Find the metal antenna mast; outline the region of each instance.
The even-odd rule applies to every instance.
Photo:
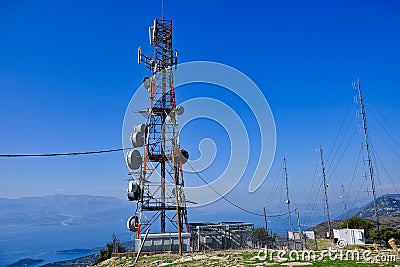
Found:
[[[295,213],[297,217],[297,223],[299,234],[300,239],[303,244],[303,235],[301,229],[300,218],[299,211],[296,207],[295,212]]]
[[[379,217],[377,205],[376,193],[374,177],[374,173],[371,154],[370,150],[369,139],[367,129],[367,123],[365,109],[363,102],[361,87],[359,80],[357,80],[357,81],[353,83],[353,88],[357,90],[358,90],[360,104],[362,117],[363,129],[365,140],[365,144],[367,153],[370,178],[372,190],[374,207],[374,213],[378,230],[378,239],[379,237]]]
[[[343,184],[341,185],[342,189],[342,193],[340,197],[341,197],[343,201],[345,214],[345,218],[346,220],[348,219],[347,212],[347,207],[345,193],[344,185]]]
[[[161,19],[164,19],[164,0],[161,0],[162,4],[161,2],[162,8],[162,14]]]
[[[134,170],[141,168],[137,178],[139,185],[132,180],[128,189],[128,200],[138,201],[138,216],[132,216],[128,221],[128,227],[133,231],[137,231],[137,239],[141,238],[141,230],[149,229],[154,220],[160,217],[160,233],[166,233],[166,219],[168,218],[178,231],[179,254],[182,253],[181,231],[184,221],[188,232],[188,226],[185,196],[183,191],[184,181],[182,166],[187,160],[189,156],[186,150],[181,149],[179,142],[178,116],[184,113],[183,107],[176,105],[173,77],[173,68],[177,68],[177,52],[172,50],[172,21],[164,19],[163,14],[161,19],[155,19],[153,24],[149,29],[150,46],[154,48],[152,57],[142,54],[142,48],[138,47],[138,64],[143,63],[152,72],[152,76],[143,78],[143,85],[148,90],[150,106],[147,116],[147,123],[136,125],[131,136],[132,146],[137,147],[144,147],[143,158],[136,149],[127,153],[127,159],[129,167]],[[156,212],[153,217],[147,218],[145,212]],[[175,215],[167,217],[167,211],[175,211]]]
[[[340,185],[342,186],[342,192],[341,196],[340,196],[343,200],[345,215],[345,219],[347,223],[347,229],[348,227],[348,223],[347,219],[348,219],[347,211],[347,207],[345,193],[344,185]]]
[[[323,155],[323,151],[321,146],[320,149],[320,155],[322,167],[322,177],[323,177],[325,201],[327,217],[328,221],[328,238],[331,238],[331,230],[332,232],[331,226],[331,222],[330,218],[328,200],[327,189],[328,185],[326,179],[324,162]]]
[[[288,181],[288,177],[286,163],[286,159],[284,156],[284,171],[285,175],[286,193],[286,198],[287,196],[286,202],[288,210],[288,220],[290,231],[293,231],[293,228],[291,220],[291,214],[290,205],[289,192]]]
[[[266,208],[264,207],[263,209],[264,213],[264,217],[265,229],[268,235],[268,225],[266,213]]]

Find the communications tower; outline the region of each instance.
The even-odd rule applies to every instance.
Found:
[[[328,228],[327,237],[330,239],[332,239],[332,231],[330,215],[329,210],[329,206],[327,190],[328,186],[325,171],[325,167],[323,155],[323,151],[321,145],[320,148],[320,155],[322,170],[323,185],[324,189],[325,203],[326,212],[328,223]]]
[[[378,207],[376,193],[375,181],[375,177],[372,159],[370,144],[369,137],[367,129],[367,124],[365,108],[363,101],[363,97],[359,80],[357,80],[357,81],[353,83],[353,88],[357,90],[359,95],[359,99],[361,111],[362,119],[363,130],[365,141],[365,146],[367,154],[367,159],[371,184],[372,190],[374,210],[374,215],[376,220],[378,237],[377,235],[377,237],[379,242],[380,234],[380,227]]]
[[[178,53],[172,48],[172,20],[160,19],[155,19],[153,25],[149,27],[149,34],[150,44],[153,48],[153,55],[149,56],[142,53],[142,47],[138,47],[138,64],[142,63],[151,71],[151,76],[143,78],[143,84],[149,93],[149,108],[141,112],[147,119],[146,123],[136,125],[131,135],[131,141],[134,148],[144,147],[142,153],[137,150],[130,150],[125,156],[132,175],[128,190],[128,200],[137,201],[136,215],[129,218],[127,225],[130,230],[136,232],[139,240],[142,232],[148,229],[156,220],[160,220],[160,232],[165,234],[168,221],[177,228],[179,243],[181,239],[181,233],[184,223],[188,232],[187,212],[184,191],[184,180],[182,166],[188,159],[188,152],[180,147],[179,139],[178,116],[184,113],[183,107],[176,105],[173,76],[173,71],[177,66]],[[179,250],[183,249],[180,244]]]
[[[291,220],[291,216],[290,201],[289,194],[288,177],[286,163],[286,159],[284,156],[284,168],[286,191],[286,202],[288,210],[287,216],[290,230],[292,233],[293,229],[293,228]]]

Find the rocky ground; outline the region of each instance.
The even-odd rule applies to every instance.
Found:
[[[383,265],[388,266],[399,266],[399,261],[383,263],[358,261],[333,261],[329,260],[320,261],[316,260],[302,261],[290,261],[286,258],[279,258],[276,254],[271,260],[270,256],[266,257],[263,255],[264,250],[256,249],[247,249],[245,250],[235,250],[213,251],[190,253],[185,253],[182,257],[176,254],[166,253],[168,254],[146,255],[141,256],[138,262],[136,264],[134,258],[127,258],[123,257],[119,258],[115,257],[101,263],[96,267],[114,267],[159,266],[228,266],[226,267],[240,266],[309,266],[313,265],[318,266],[361,266],[365,267],[370,266],[379,266]]]
[[[136,264],[134,258],[112,258],[96,266],[98,267],[115,266],[121,267],[152,266],[270,266],[275,264],[260,261],[258,257],[258,250],[252,249],[248,249],[244,250],[236,250],[214,251],[186,253],[182,256],[170,253],[153,255],[149,256],[143,255]],[[299,264],[303,266],[307,264]]]

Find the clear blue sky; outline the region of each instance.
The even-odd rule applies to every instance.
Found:
[[[379,155],[394,183],[399,183],[399,156],[393,150],[399,152],[400,84],[400,4],[396,1],[258,1],[165,1],[165,16],[174,20],[174,46],[179,52],[180,62],[203,60],[220,62],[238,69],[250,77],[261,88],[274,114],[277,130],[277,145],[276,158],[270,175],[259,191],[252,195],[246,193],[242,205],[248,209],[266,206],[271,210],[279,212],[279,194],[267,203],[261,203],[273,195],[272,189],[280,182],[281,162],[284,155],[288,158],[292,183],[292,202],[320,201],[318,193],[314,199],[306,199],[315,189],[318,155],[314,150],[323,144],[328,162],[336,136],[343,121],[349,122],[354,113],[352,82],[359,76],[366,95],[365,103],[376,116],[376,120],[371,116],[371,137]],[[0,154],[66,152],[117,148],[121,146],[121,133],[125,110],[134,92],[147,72],[144,66],[136,64],[137,47],[148,43],[148,27],[161,12],[160,1],[0,1]],[[34,159],[0,159],[1,197],[41,196],[59,193],[105,195],[125,197],[127,170],[122,152],[104,155]],[[349,149],[332,175],[330,196],[333,202],[337,201],[341,183],[348,185],[356,164],[359,144],[362,140],[361,132],[357,132]],[[381,193],[396,193],[382,168],[378,168],[382,176],[379,183],[382,187]],[[242,201],[241,187],[247,189],[249,179],[228,196],[235,201]],[[358,188],[351,188],[354,200],[367,196],[365,192],[355,198]],[[390,130],[388,136],[379,122]],[[387,142],[381,141],[379,134],[387,137]],[[356,127],[360,117],[350,123]],[[333,161],[339,160],[342,149]],[[220,201],[214,205],[228,205]]]

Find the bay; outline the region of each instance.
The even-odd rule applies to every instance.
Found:
[[[75,225],[57,225],[35,226],[0,226],[0,266],[4,266],[14,263],[23,258],[42,259],[45,261],[35,265],[31,265],[32,267],[54,262],[77,258],[93,254],[112,240],[112,236],[114,233],[121,242],[125,242],[129,241],[132,233],[127,230],[125,221],[113,221],[115,222]],[[64,250],[73,250],[75,249],[96,249],[93,251],[77,251],[77,253],[58,253]]]

